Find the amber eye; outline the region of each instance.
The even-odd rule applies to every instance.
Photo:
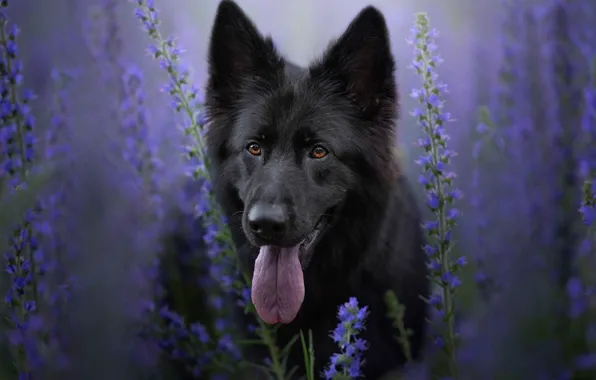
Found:
[[[255,156],[257,156],[261,155],[261,148],[259,144],[257,143],[250,143],[247,147],[247,151],[251,154]]]
[[[321,159],[328,155],[329,152],[323,147],[321,146],[316,146],[311,150],[310,155],[311,157],[315,159]]]

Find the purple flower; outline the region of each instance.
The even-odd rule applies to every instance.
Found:
[[[333,354],[330,359],[330,363],[324,372],[324,377],[329,380],[346,379],[357,378],[361,376],[361,368],[364,362],[362,357],[367,348],[367,342],[357,336],[364,330],[365,321],[368,314],[368,306],[359,307],[357,299],[352,296],[349,301],[339,307],[338,317],[339,322],[336,328],[331,335],[332,339],[337,343],[340,349],[340,353]]]

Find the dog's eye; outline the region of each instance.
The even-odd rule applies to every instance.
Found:
[[[321,159],[328,155],[329,152],[323,147],[319,145],[317,145],[311,150],[310,155],[312,158],[317,159]]]
[[[247,148],[246,148],[249,153],[255,156],[260,156],[262,152],[260,145],[257,143],[253,142],[249,144],[248,144]]]

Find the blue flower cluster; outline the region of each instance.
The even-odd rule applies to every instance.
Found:
[[[365,323],[368,312],[368,306],[360,307],[356,298],[352,297],[349,301],[339,307],[338,317],[339,323],[331,335],[333,339],[338,345],[340,349],[340,353],[333,354],[330,359],[330,364],[324,372],[325,379],[330,380],[334,380],[353,379],[361,377],[361,367],[364,363],[362,357],[367,348],[367,342],[357,336],[365,329]]]

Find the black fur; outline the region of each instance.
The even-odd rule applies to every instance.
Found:
[[[414,356],[418,356],[422,348],[427,307],[419,295],[427,296],[429,289],[419,214],[407,180],[401,172],[394,153],[398,100],[394,74],[395,64],[391,53],[386,23],[381,13],[371,5],[361,11],[338,40],[333,42],[321,58],[303,70],[287,63],[276,50],[271,39],[263,37],[251,21],[233,1],[221,1],[212,31],[209,55],[209,77],[206,94],[208,125],[207,140],[217,197],[229,221],[244,270],[252,272],[259,248],[264,242],[247,227],[245,211],[256,201],[283,204],[291,215],[289,229],[274,242],[281,246],[293,245],[308,235],[322,215],[331,214],[331,221],[324,233],[315,243],[309,262],[304,264],[305,298],[300,311],[294,321],[278,329],[279,346],[283,346],[301,330],[313,332],[317,372],[321,371],[337,348],[329,335],[337,323],[337,307],[353,296],[371,309],[364,337],[369,343],[364,370],[366,379],[377,379],[384,374],[403,365],[404,359],[383,301],[383,294],[390,288],[406,306],[405,325],[415,331],[411,343]],[[303,367],[301,348],[297,344],[289,364]],[[319,144],[329,152],[323,159],[315,159],[308,155]],[[253,142],[258,143],[263,152],[258,157],[247,153],[247,147]]]

